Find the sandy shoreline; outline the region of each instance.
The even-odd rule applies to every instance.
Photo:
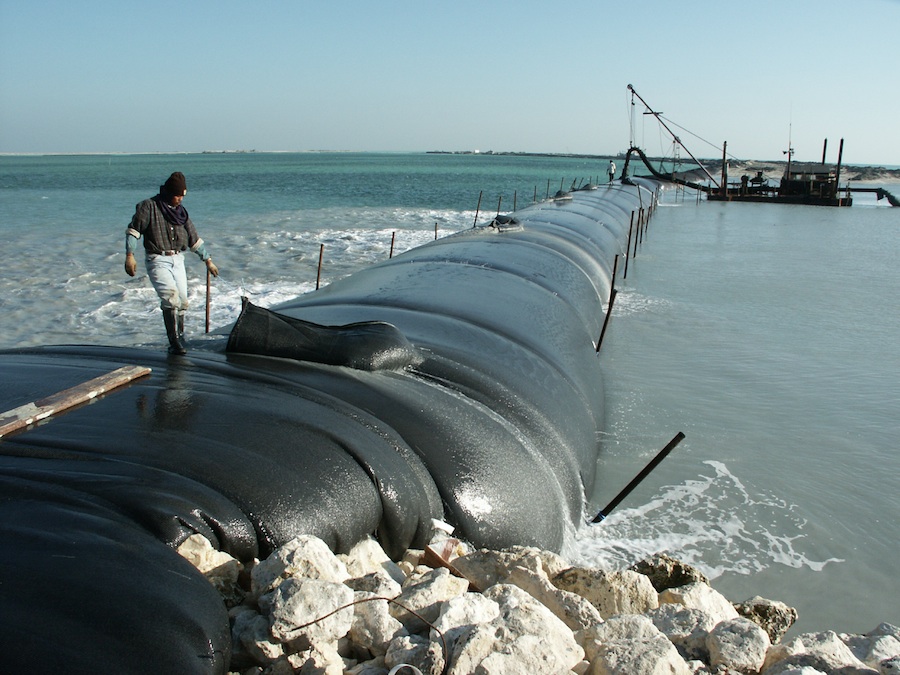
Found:
[[[852,182],[879,183],[900,181],[900,169],[890,169],[878,166],[868,166],[842,165],[840,177],[841,183]],[[786,167],[787,161],[739,160],[728,160],[728,172],[729,180],[735,180],[740,176],[744,174],[754,175],[760,171],[771,180],[780,180]],[[715,177],[721,175],[722,160],[703,162],[704,167]],[[806,162],[797,162],[801,164],[810,164]]]

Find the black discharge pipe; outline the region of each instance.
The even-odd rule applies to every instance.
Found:
[[[591,523],[598,523],[605,519],[615,507],[629,495],[661,462],[685,437],[684,432],[678,432],[675,436],[640,472],[613,500],[592,519]]]

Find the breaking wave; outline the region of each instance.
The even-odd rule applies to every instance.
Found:
[[[803,552],[805,520],[797,515],[795,506],[777,497],[753,493],[720,461],[705,461],[712,473],[677,485],[664,487],[654,499],[640,506],[617,511],[600,523],[582,526],[567,545],[565,555],[571,562],[606,569],[625,569],[641,559],[662,552],[698,568],[712,580],[726,573],[749,575],[777,565],[820,571],[827,563],[844,561],[834,558],[822,561],[813,560]]]

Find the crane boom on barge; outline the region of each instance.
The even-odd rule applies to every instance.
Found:
[[[669,126],[661,113],[651,107],[629,83],[626,87],[632,96],[632,106],[636,97],[645,107],[648,115],[652,115],[672,138],[674,143],[685,151],[708,179],[708,183],[690,180],[687,173],[678,176],[674,166],[669,174],[655,169],[643,150],[636,146],[632,137],[621,174],[623,178],[627,176],[632,153],[636,154],[654,177],[688,187],[705,193],[709,201],[738,201],[829,206],[852,206],[852,192],[876,193],[877,199],[887,198],[891,206],[900,206],[900,200],[883,188],[840,186],[840,180],[844,138],[840,142],[837,164],[833,166],[826,163],[827,138],[824,145],[821,163],[792,162],[793,149],[789,147],[787,165],[778,185],[771,185],[761,170],[754,176],[742,175],[739,182],[729,182],[727,171],[727,143],[722,144],[722,173],[719,183],[710,173]]]

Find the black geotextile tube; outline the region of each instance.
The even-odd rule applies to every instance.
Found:
[[[566,531],[585,519],[584,494],[591,494],[603,423],[603,390],[596,344],[603,321],[614,256],[623,252],[632,212],[650,204],[654,182],[577,191],[518,211],[515,218],[463,232],[407,252],[270,310],[247,307],[225,349],[175,356],[139,349],[75,346],[0,351],[0,410],[9,410],[129,364],[151,367],[151,374],[70,411],[0,439],[0,608],[0,631],[10,637],[3,664],[10,671],[109,672],[227,673],[230,639],[227,616],[213,587],[173,550],[195,531],[241,560],[264,556],[299,534],[314,534],[339,553],[372,534],[393,558],[426,542],[432,518],[443,518],[475,546],[497,548],[519,544],[559,550]]]

